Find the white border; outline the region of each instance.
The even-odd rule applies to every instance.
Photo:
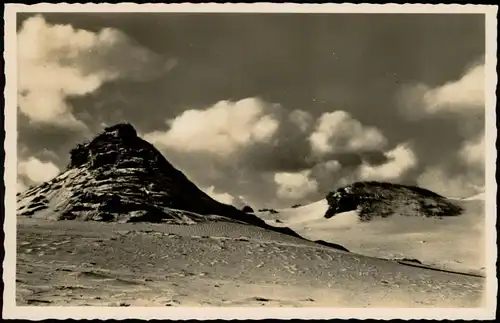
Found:
[[[5,45],[4,57],[6,78],[5,95],[5,168],[4,179],[6,188],[5,197],[5,217],[4,230],[5,234],[4,287],[2,317],[37,320],[49,318],[60,319],[70,318],[75,319],[107,318],[120,319],[130,318],[151,319],[255,319],[274,318],[289,319],[293,318],[314,319],[346,318],[403,319],[491,319],[495,318],[497,286],[495,262],[497,257],[496,238],[496,189],[495,172],[496,150],[495,146],[496,136],[496,97],[495,93],[497,82],[496,68],[497,6],[487,5],[466,5],[384,4],[279,4],[265,3],[243,4],[136,4],[132,3],[112,4],[53,4],[41,3],[36,5],[14,4],[6,4],[4,13],[5,29],[4,41]],[[486,76],[486,186],[486,244],[489,255],[487,262],[486,307],[475,309],[365,309],[317,308],[259,308],[258,312],[250,307],[242,308],[193,308],[117,307],[19,307],[15,305],[16,227],[15,211],[16,207],[16,167],[17,123],[16,110],[17,102],[16,43],[16,12],[74,12],[76,11],[95,12],[179,12],[206,13],[227,12],[284,13],[397,13],[401,14],[416,13],[467,13],[486,14],[486,60],[485,64]]]

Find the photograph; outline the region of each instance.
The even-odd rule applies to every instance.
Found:
[[[492,319],[496,316],[496,170],[497,5],[268,4],[64,4],[6,4],[4,14],[5,114],[3,308],[2,317],[21,319],[265,319],[269,318]]]

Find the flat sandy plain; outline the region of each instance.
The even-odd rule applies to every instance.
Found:
[[[243,224],[224,222],[215,222],[192,225],[172,225],[139,223],[131,224],[67,221],[51,221],[18,217],[16,280],[16,306],[199,306],[218,307],[222,306],[319,307],[421,307],[435,308],[450,307],[465,308],[482,306],[485,278],[426,269],[341,251],[297,238]]]

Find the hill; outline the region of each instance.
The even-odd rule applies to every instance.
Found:
[[[329,218],[338,213],[349,211],[357,210],[361,221],[368,221],[376,216],[387,217],[395,214],[405,216],[418,216],[431,217],[454,216],[458,215],[463,211],[461,207],[453,203],[446,198],[438,194],[426,189],[418,187],[391,183],[371,181],[364,182],[356,182],[330,193],[325,197],[330,207],[324,217]]]
[[[138,137],[135,128],[129,124],[118,124],[107,128],[90,141],[79,144],[70,153],[70,161],[65,171],[49,181],[17,194],[18,215],[42,219],[117,222],[146,222],[188,224],[206,221],[236,221],[258,226],[298,237],[295,232],[287,228],[273,228],[254,215],[243,212],[233,207],[214,200],[195,185],[180,171],[175,168],[153,145]]]
[[[330,193],[325,199],[300,207],[277,210],[277,213],[259,212],[254,213],[271,225],[278,227],[288,227],[308,239],[339,243],[352,252],[387,259],[416,259],[423,263],[434,267],[463,272],[470,272],[484,276],[484,231],[485,227],[484,200],[477,199],[463,200],[452,200],[422,188],[387,183],[371,182],[358,182]]]

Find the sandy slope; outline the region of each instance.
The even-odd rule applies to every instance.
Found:
[[[371,256],[387,258],[404,258],[419,259],[422,263],[447,269],[484,274],[484,220],[484,200],[479,196],[473,198],[453,201],[465,209],[462,215],[454,217],[433,218],[398,216],[386,218],[375,217],[371,222],[360,222],[355,211],[339,213],[329,219],[323,218],[328,206],[326,199],[301,207],[280,210],[275,214],[261,212],[256,214],[270,224],[276,226],[288,226],[306,238],[314,240],[319,239],[340,244],[353,252]]]
[[[483,192],[481,193],[480,193],[476,195],[463,199],[465,200],[480,200],[484,201],[485,199],[485,193]]]
[[[18,218],[17,251],[17,304],[23,305],[171,306],[312,306],[353,307],[472,307],[480,305],[484,283],[482,278],[438,272],[352,254],[332,249],[299,239],[252,226],[225,222],[192,225],[130,224],[67,221],[57,222],[35,219]]]

